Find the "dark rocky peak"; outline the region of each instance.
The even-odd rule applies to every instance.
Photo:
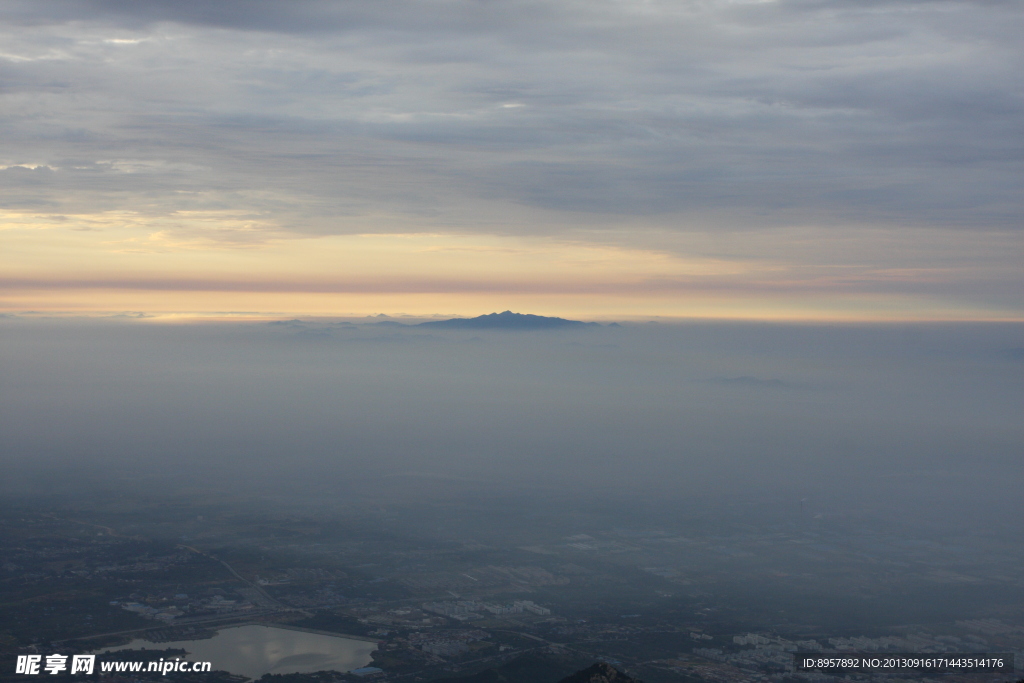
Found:
[[[561,680],[559,683],[641,683],[640,681],[624,674],[608,664],[603,662],[599,662],[583,670],[577,672]]]

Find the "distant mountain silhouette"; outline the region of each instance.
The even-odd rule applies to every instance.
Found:
[[[529,314],[522,314],[507,311],[500,313],[494,313],[471,318],[457,318],[439,321],[432,321],[421,323],[417,326],[453,329],[494,329],[517,330],[534,330],[568,328],[579,328],[593,326],[599,326],[598,323],[589,323],[555,317],[548,317]]]

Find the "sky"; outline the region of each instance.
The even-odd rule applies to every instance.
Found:
[[[139,312],[159,316],[475,315],[503,310],[601,320],[644,316],[824,321],[1024,320],[1024,58],[1024,7],[1014,0],[503,0],[193,1],[189,0],[5,1],[0,10],[0,312],[75,315]]]

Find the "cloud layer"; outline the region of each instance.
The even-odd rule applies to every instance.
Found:
[[[719,257],[724,243],[711,239],[699,253],[670,235],[683,233],[721,237],[731,232],[815,230],[814,242],[855,242],[868,261],[891,260],[890,241],[969,244],[1018,238],[1024,209],[1024,67],[1020,45],[1024,14],[1018,3],[884,0],[831,3],[803,0],[751,2],[725,0],[553,2],[441,0],[433,2],[12,2],[0,7],[3,150],[0,154],[0,202],[6,211],[78,216],[130,212],[145,224],[137,232],[240,248],[300,237],[387,232],[542,236],[660,248],[675,256]],[[1024,304],[1006,293],[991,298],[968,296],[981,309],[1022,310]],[[902,255],[933,268],[930,243]],[[985,257],[1004,270],[1014,258],[998,247]],[[996,289],[1010,293],[1022,284],[1012,276]],[[204,224],[174,217],[220,214]],[[820,256],[795,267],[829,265]],[[51,277],[44,262],[35,277]]]

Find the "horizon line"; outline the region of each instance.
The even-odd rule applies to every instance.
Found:
[[[70,320],[74,319],[158,323],[274,322],[298,321],[311,323],[348,322],[368,324],[375,320],[409,321],[411,327],[417,320],[426,322],[453,319],[468,319],[504,312],[496,310],[477,314],[443,313],[416,314],[402,313],[310,313],[294,311],[153,311],[96,309],[91,311],[53,310],[37,310],[0,311],[0,320],[40,320],[51,319]],[[773,323],[803,325],[836,324],[846,325],[951,324],[1024,324],[1024,316],[924,316],[910,317],[851,315],[790,315],[690,314],[686,315],[638,314],[581,316],[526,313],[504,309],[513,313],[586,322],[640,324],[672,324],[725,322]]]

